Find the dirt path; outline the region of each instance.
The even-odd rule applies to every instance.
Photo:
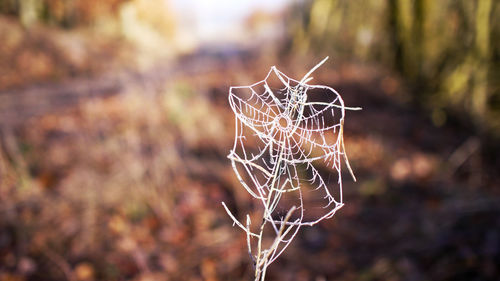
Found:
[[[55,83],[32,85],[17,89],[0,91],[0,127],[14,127],[24,123],[30,118],[59,110],[65,107],[75,105],[83,100],[91,98],[100,98],[118,94],[136,87],[146,89],[148,94],[161,87],[167,82],[180,76],[208,73],[220,71],[228,61],[237,56],[248,56],[250,52],[243,50],[237,50],[227,54],[222,54],[216,58],[212,58],[213,54],[201,53],[184,57],[172,62],[160,62],[154,67],[146,71],[125,70],[100,75],[96,77],[80,77]]]

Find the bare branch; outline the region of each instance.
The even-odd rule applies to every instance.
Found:
[[[313,79],[309,76],[326,61],[327,57],[309,71],[300,81],[290,78],[273,66],[264,80],[248,86],[231,87],[229,93],[229,102],[235,115],[235,135],[233,148],[228,155],[235,173],[243,186],[253,197],[261,202],[264,209],[261,223],[257,233],[252,232],[250,216],[246,215],[246,227],[238,221],[223,202],[224,208],[235,224],[245,231],[249,254],[255,266],[255,281],[264,281],[268,266],[279,257],[292,241],[302,226],[311,226],[331,217],[343,206],[342,197],[341,161],[342,157],[352,177],[356,181],[346,154],[344,140],[344,117],[346,110],[360,110],[360,107],[346,107],[339,93],[330,87],[322,85],[312,85],[306,84]],[[324,203],[322,207],[324,213],[305,218],[306,203],[302,196],[304,189],[317,194]],[[318,160],[324,160],[335,170],[338,180],[331,184],[325,181],[315,167]],[[323,91],[331,101],[325,102],[307,102],[309,89]],[[288,207],[282,203],[283,196],[297,201],[298,205],[291,207],[284,218],[278,219],[281,210]],[[264,244],[264,230],[268,227],[273,229],[276,236],[267,248]],[[284,86],[274,92],[268,83],[272,73]],[[256,151],[249,151],[249,144],[262,144]],[[256,245],[252,248],[252,240],[257,237]],[[240,91],[246,94],[240,97]],[[244,134],[247,130],[251,134]]]

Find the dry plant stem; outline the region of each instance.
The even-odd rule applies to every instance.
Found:
[[[262,274],[261,264],[262,252],[262,241],[264,228],[266,224],[267,221],[263,219],[260,229],[258,241],[257,258],[255,265],[255,272],[254,276],[256,281],[262,280],[260,278],[260,277]]]
[[[274,193],[277,178],[279,177],[279,173],[282,160],[283,151],[283,147],[282,147],[277,165],[276,164],[275,169],[273,175],[273,179],[269,193],[267,198],[265,201],[265,207],[262,222],[260,227],[258,243],[257,256],[257,260],[255,266],[255,281],[264,280],[265,274],[267,267],[267,262],[269,257],[269,253],[276,249],[272,247],[264,252],[262,250],[262,242],[265,226],[267,222],[266,217],[272,219],[270,205],[273,193]],[[276,238],[276,239],[280,238],[281,231]],[[285,226],[285,224],[281,224],[281,229]],[[278,247],[275,244],[274,242],[272,246]],[[296,209],[294,207],[291,211]],[[262,275],[262,279],[260,278]],[[291,212],[288,213],[291,214]]]
[[[253,198],[260,201],[264,209],[261,222],[257,233],[252,232],[250,216],[246,215],[246,226],[238,221],[222,201],[224,208],[234,223],[246,233],[248,252],[255,266],[254,281],[264,281],[267,269],[272,262],[278,258],[289,245],[302,226],[311,226],[325,219],[330,218],[343,206],[342,195],[341,161],[343,157],[351,176],[355,179],[345,151],[343,131],[345,110],[360,110],[355,107],[346,107],[340,95],[332,88],[322,85],[309,85],[310,75],[328,59],[326,58],[315,66],[299,81],[288,77],[273,66],[264,80],[249,86],[230,87],[229,103],[235,115],[235,132],[234,146],[228,156],[232,163],[233,170],[241,184]],[[324,212],[306,219],[303,195],[303,188],[322,196]],[[335,194],[312,162],[324,161],[337,171],[338,180],[334,187],[339,189]],[[327,102],[308,101],[308,91],[314,93],[319,91],[327,93]],[[261,145],[256,153],[247,150],[247,137],[254,137]],[[273,241],[268,247],[264,245],[264,233],[266,228],[274,231],[275,236]],[[274,92],[267,82],[272,76],[277,77],[280,89]],[[285,193],[287,199],[297,200],[296,205],[290,208],[280,202]],[[282,207],[288,210],[284,218],[275,219]],[[240,96],[237,91],[241,91],[246,95]],[[327,120],[337,120],[333,124]],[[298,217],[291,220],[292,215]]]
[[[286,222],[289,221],[292,214],[296,209],[294,205],[288,212],[286,216],[281,225],[279,232],[277,236],[274,240],[269,250],[263,253],[258,253],[261,255],[263,254],[263,257],[261,259],[261,264],[257,263],[255,269],[255,281],[264,281],[267,269],[270,263],[269,264],[268,260],[272,252],[276,250],[278,246],[281,241],[281,237],[287,236],[285,235],[291,230],[291,226],[285,231],[286,226]],[[263,235],[263,231],[266,221],[263,221],[261,229],[261,236]]]

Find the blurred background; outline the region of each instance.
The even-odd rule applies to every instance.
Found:
[[[243,232],[233,227],[220,202],[224,200],[239,219],[256,208],[234,175],[226,156],[233,143],[234,117],[227,102],[228,88],[235,85],[248,85],[263,79],[273,64],[291,77],[299,78],[328,54],[331,59],[314,74],[314,81],[337,88],[348,106],[361,106],[364,110],[347,112],[345,132],[346,149],[359,182],[355,183],[344,173],[344,206],[334,218],[305,229],[268,271],[268,280],[500,280],[500,2],[491,0],[369,0],[259,1],[241,0],[0,0],[0,280],[12,281],[37,280],[250,280],[253,272]]]

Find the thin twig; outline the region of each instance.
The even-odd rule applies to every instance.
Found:
[[[342,198],[341,164],[342,156],[352,177],[356,181],[355,177],[347,157],[344,141],[344,115],[346,110],[360,110],[360,107],[346,107],[339,93],[328,86],[306,84],[312,80],[311,74],[329,58],[327,57],[316,65],[299,81],[289,78],[273,66],[264,80],[248,86],[230,87],[229,103],[235,114],[235,134],[234,145],[228,157],[231,161],[233,169],[238,179],[249,194],[260,201],[264,209],[261,222],[257,233],[252,232],[250,216],[246,215],[246,226],[239,222],[229,210],[224,202],[222,203],[226,211],[236,225],[245,231],[248,251],[254,265],[254,281],[264,281],[268,266],[279,257],[292,241],[302,226],[311,226],[325,219],[331,218],[343,205]],[[321,189],[324,193],[326,213],[309,221],[304,220],[305,209],[302,194],[302,181],[307,181],[315,185],[314,190]],[[332,164],[338,174],[339,194],[333,194],[320,174],[312,163],[321,159]],[[297,195],[300,205],[290,208],[285,217],[280,220],[273,218],[284,194],[291,196]],[[307,102],[307,92],[312,89],[321,90],[333,94],[333,99],[330,103],[320,102]],[[256,154],[247,152],[245,147],[248,135],[243,134],[247,128],[263,145]],[[276,95],[267,83],[273,73],[285,86],[280,90],[282,95]],[[264,247],[264,235],[266,227],[274,230],[276,236],[268,248]],[[311,175],[304,178],[300,178],[298,165],[304,165]],[[250,97],[240,97],[235,93],[241,90],[250,93]],[[327,125],[325,121],[333,117],[340,122],[333,125]],[[338,129],[338,136],[334,142],[326,135],[332,131],[335,135]],[[291,221],[292,214],[299,209],[301,214],[295,220]],[[311,156],[315,148],[323,150],[323,154]],[[253,237],[257,238],[256,245],[251,243]]]

